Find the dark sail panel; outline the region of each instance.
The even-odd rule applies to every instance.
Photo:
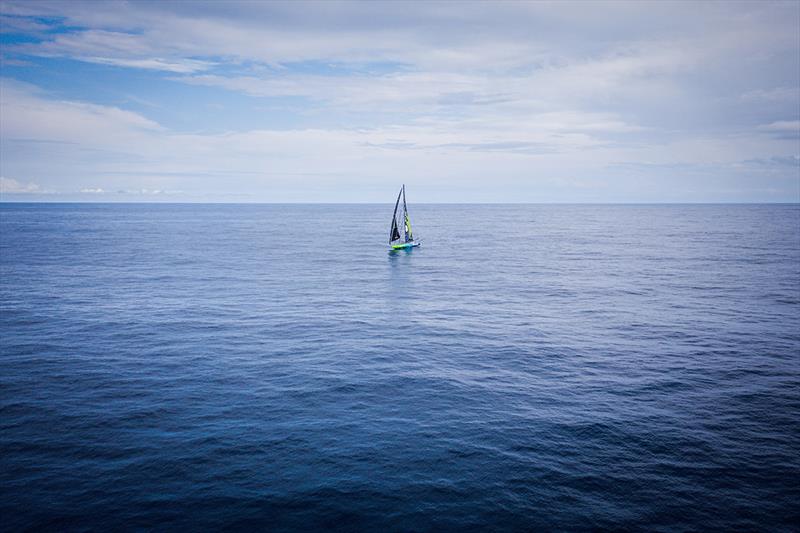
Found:
[[[399,205],[400,198],[402,193],[402,188],[398,195],[393,214],[392,221],[392,226],[390,232],[390,236],[389,241],[390,243],[401,238],[399,232],[397,225],[397,213]]]

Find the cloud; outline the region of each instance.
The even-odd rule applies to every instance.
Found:
[[[4,177],[0,177],[0,193],[9,194],[41,193],[43,191],[40,186],[34,183],[22,183],[16,180]]]
[[[507,123],[431,123],[363,129],[308,128],[289,130],[254,130],[213,134],[178,133],[170,131],[137,115],[106,106],[51,99],[47,93],[30,86],[12,83],[2,93],[3,117],[1,135],[6,147],[4,165],[22,175],[47,175],[53,188],[59,190],[59,184],[93,179],[97,184],[81,192],[97,194],[99,190],[150,191],[184,191],[199,188],[219,194],[232,190],[262,195],[264,191],[293,184],[302,189],[304,182],[323,184],[328,179],[345,179],[355,184],[369,183],[377,175],[395,181],[416,173],[419,179],[430,178],[445,168],[448,175],[464,173],[477,175],[496,158],[529,157],[548,152],[569,152],[598,145],[599,141],[584,133],[558,132]],[[412,158],[398,151],[383,149],[397,142],[413,145],[415,154]],[[524,169],[526,164],[504,161],[508,168]],[[25,150],[33,150],[37,157],[31,157]],[[62,193],[71,190],[60,186]]]
[[[793,132],[800,131],[800,120],[785,120],[781,121],[776,121],[769,124],[760,125],[758,128],[763,131],[778,132]]]
[[[573,2],[567,4],[494,2],[490,9],[479,3],[430,2],[414,4],[414,10],[391,2],[262,2],[226,2],[223,7],[201,2],[116,3],[101,9],[96,2],[19,2],[8,0],[2,6],[16,20],[36,21],[48,15],[55,30],[37,42],[6,46],[9,53],[69,58],[95,63],[184,74],[171,79],[190,84],[219,87],[256,97],[302,97],[318,104],[329,103],[350,112],[422,115],[486,106],[493,112],[525,117],[532,110],[554,112],[601,111],[633,126],[692,129],[713,113],[720,120],[735,121],[740,112],[732,103],[721,109],[726,92],[765,105],[778,99],[791,105],[792,87],[776,90],[773,71],[752,73],[769,53],[772,62],[784,62],[774,73],[795,67],[798,6],[778,3],[739,3],[735,7],[708,3],[687,16],[684,2],[649,3]],[[329,73],[310,73],[301,66],[308,62],[339,66]],[[718,93],[713,99],[704,94],[710,84]],[[752,79],[760,79],[771,88],[754,87]]]
[[[0,34],[21,33],[36,34],[47,31],[49,27],[48,25],[31,18],[23,17],[0,15]]]
[[[4,151],[3,165],[18,175],[48,175],[47,187],[68,194],[69,184],[90,179],[97,183],[80,191],[84,194],[110,196],[99,191],[124,191],[129,196],[195,198],[179,191],[203,191],[203,198],[247,198],[276,201],[349,199],[329,196],[332,183],[364,200],[365,191],[375,191],[375,180],[390,183],[403,181],[411,185],[442,188],[456,181],[466,188],[485,181],[487,176],[499,175],[495,185],[512,190],[546,190],[552,199],[560,187],[586,191],[607,191],[610,186],[590,186],[595,181],[610,182],[601,169],[617,161],[633,161],[628,170],[662,173],[662,169],[688,176],[730,171],[743,154],[762,155],[772,141],[752,139],[684,139],[666,144],[630,148],[595,137],[596,132],[625,134],[627,130],[607,115],[541,114],[539,123],[531,124],[510,119],[430,121],[368,129],[338,129],[308,128],[288,130],[264,129],[214,134],[175,133],[137,116],[117,112],[114,108],[53,99],[46,93],[30,86],[16,85],[13,91],[3,91],[3,107],[14,120],[2,122],[2,139],[16,148]],[[50,117],[69,120],[69,128],[54,126],[31,129],[44,108]],[[792,168],[783,171],[750,165],[752,178],[779,178]],[[517,194],[509,198],[535,200],[541,196]],[[38,157],[29,157],[23,149],[32,145]],[[651,161],[650,165],[631,166],[640,161]],[[501,174],[492,174],[492,169],[503,169]],[[380,202],[381,196],[366,197]]]
[[[779,167],[796,167],[800,168],[800,155],[795,155],[793,156],[789,156],[753,159],[742,161],[741,164],[744,165],[759,167],[773,167],[771,168]]]
[[[88,62],[123,67],[147,69],[186,74],[209,69],[213,63],[206,61],[201,61],[185,59],[178,61],[170,61],[159,58],[137,59],[128,59],[105,57],[78,57],[78,59]]]
[[[740,96],[741,100],[747,102],[777,102],[792,103],[800,101],[800,87],[776,87],[772,88],[751,90],[744,93]]]
[[[800,138],[800,120],[781,120],[766,124],[759,125],[757,129],[780,139],[796,139]]]
[[[204,2],[116,2],[102,5],[89,1],[40,1],[35,3],[6,0],[2,7],[18,21],[36,22],[43,16],[62,19],[52,26],[62,31],[52,32],[41,42],[17,47],[27,53],[113,60],[151,61],[159,57],[167,66],[182,59],[225,58],[238,62],[252,61],[272,65],[306,61],[329,61],[353,64],[390,61],[424,71],[453,72],[472,70],[496,72],[569,62],[576,58],[590,58],[656,40],[663,44],[663,50],[684,49],[699,59],[741,49],[740,60],[753,55],[754,43],[794,47],[797,7],[787,3],[740,3],[733,9],[723,4],[707,4],[687,15],[685,3],[573,2],[566,4],[511,2],[476,3],[424,2],[409,6],[391,2],[226,2],[218,7]]]
[[[157,123],[138,114],[115,107],[67,100],[59,100],[48,98],[45,92],[36,87],[3,77],[0,81],[0,103],[2,114],[2,128],[4,140],[11,141],[22,139],[35,140],[41,142],[82,143],[90,143],[94,146],[116,146],[141,138],[144,132],[162,129]]]
[[[2,1],[0,12],[30,38],[6,44],[2,53],[11,61],[29,61],[50,67],[66,59],[101,65],[80,71],[109,73],[84,82],[94,90],[69,91],[48,85],[48,91],[6,79],[2,87],[3,173],[26,179],[31,176],[53,190],[76,191],[86,182],[103,191],[203,191],[207,194],[250,194],[268,200],[275,191],[306,190],[311,194],[333,183],[357,185],[360,192],[374,182],[420,179],[442,184],[502,182],[514,199],[518,190],[531,192],[580,184],[583,191],[595,180],[615,187],[613,172],[622,170],[655,176],[652,195],[671,188],[669,172],[725,174],[743,160],[779,160],[796,154],[798,91],[797,3],[701,4],[687,13],[686,3],[574,2],[563,4],[528,2],[427,2],[410,5],[396,2],[120,2]],[[792,167],[748,165],[753,182],[791,173]],[[119,69],[135,70],[136,80],[116,99],[104,89],[123,78]]]

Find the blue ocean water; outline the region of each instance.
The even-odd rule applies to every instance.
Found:
[[[0,204],[0,528],[11,530],[217,529],[520,530],[642,529],[793,530],[800,519],[800,207],[790,205],[410,205],[421,248],[392,253],[385,249],[391,205],[188,205]]]

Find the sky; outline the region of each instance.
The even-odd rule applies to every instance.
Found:
[[[596,2],[467,2],[65,1],[0,0],[0,201],[333,202],[391,202],[403,182],[411,202],[800,202],[800,2]]]

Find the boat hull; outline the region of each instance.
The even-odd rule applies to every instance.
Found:
[[[422,243],[413,241],[411,242],[393,245],[390,245],[391,249],[395,250],[411,248],[419,246]]]

